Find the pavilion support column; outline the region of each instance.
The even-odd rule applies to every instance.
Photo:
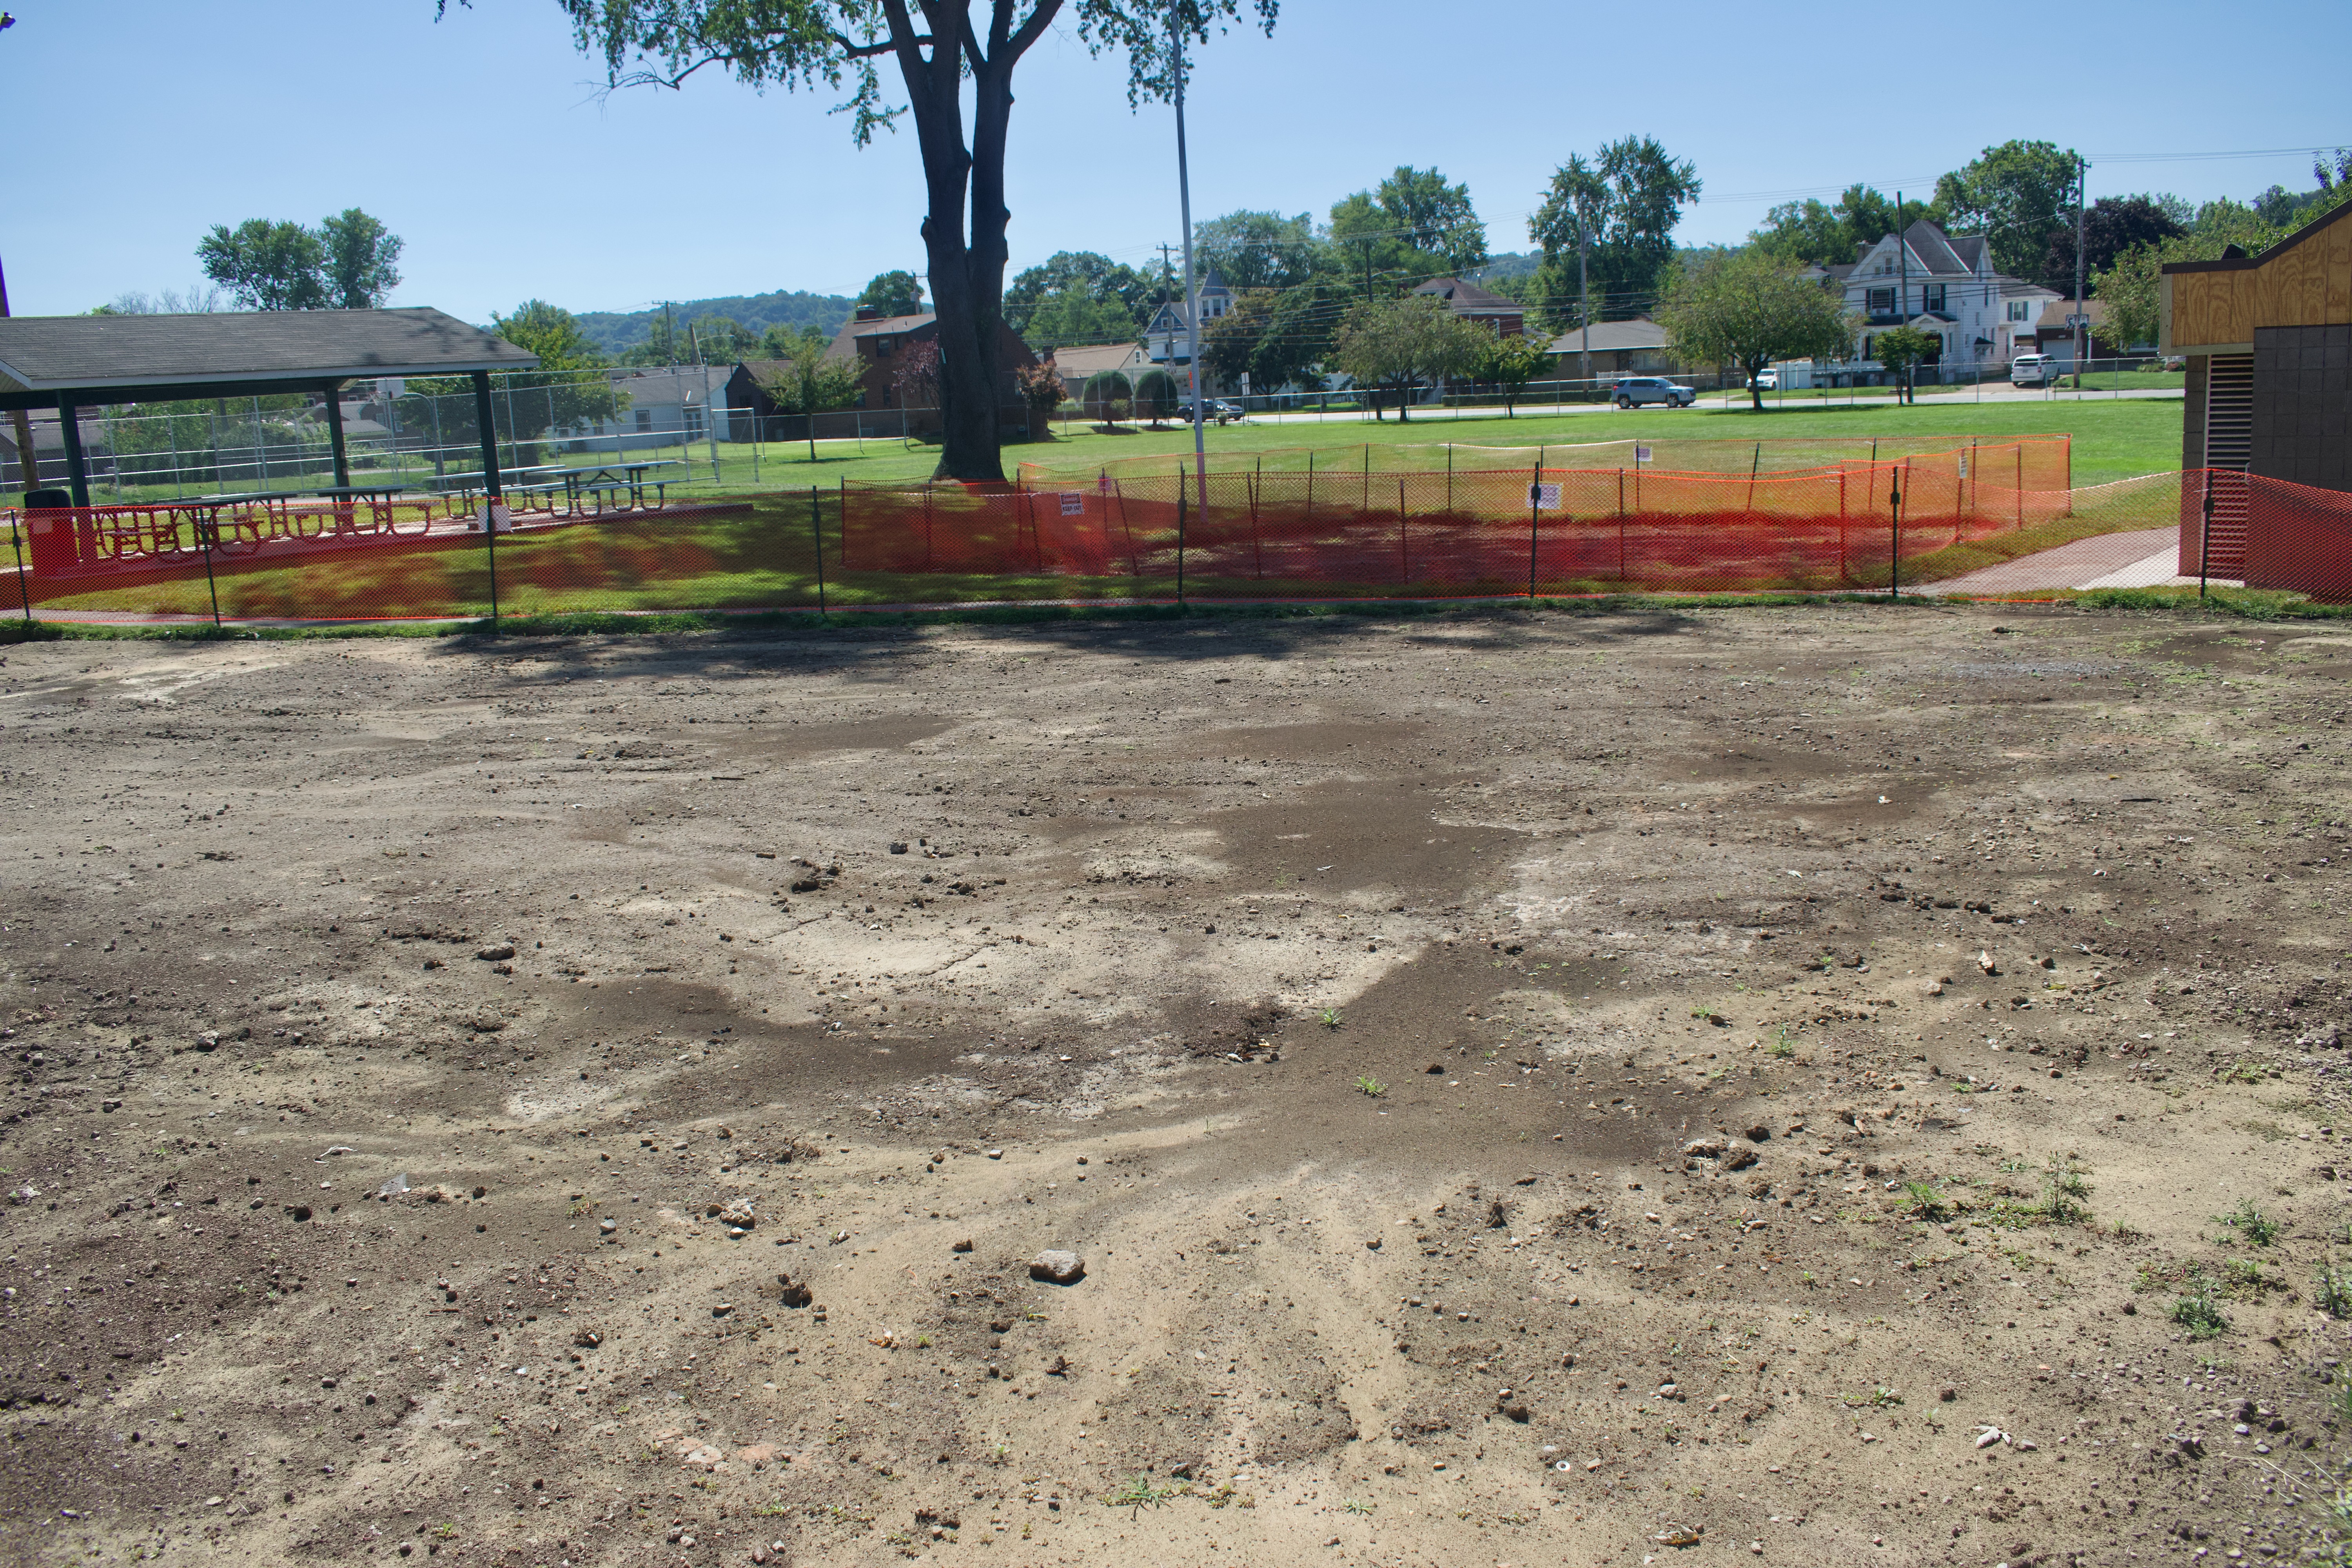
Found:
[[[79,410],[75,405],[61,398],[58,406],[60,428],[68,471],[69,488],[75,508],[86,508],[90,504],[85,457],[79,428]]]
[[[495,547],[495,532],[503,509],[492,399],[488,371],[476,371],[471,374],[477,406],[478,424],[482,454],[485,492],[484,526],[488,568],[491,616],[494,627],[499,617]]]
[[[327,421],[331,438],[334,482],[337,487],[348,487],[351,482],[345,436],[341,412],[340,382],[325,383]]]

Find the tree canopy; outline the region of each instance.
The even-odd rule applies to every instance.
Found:
[[[1983,232],[1995,264],[2000,271],[2018,278],[2055,282],[2042,271],[2054,233],[2073,223],[2083,160],[2073,150],[2062,151],[2052,142],[2014,140],[1985,150],[1976,160],[1937,179],[1934,198],[1953,224]]]
[[[1622,319],[1647,310],[1675,251],[1672,235],[1685,208],[1697,200],[1703,184],[1691,160],[1675,160],[1655,138],[1627,136],[1602,147],[1589,162],[1578,154],[1558,169],[1541,205],[1529,221],[1529,237],[1542,248],[1545,259],[1538,275],[1538,295],[1549,302],[1580,297],[1579,249],[1586,253],[1595,320]],[[1573,317],[1554,308],[1547,315],[1552,324],[1564,325]]]
[[[1097,253],[1063,251],[1017,275],[1003,295],[1003,318],[1033,348],[1117,341],[1138,333],[1155,290],[1145,274]],[[1042,310],[1048,313],[1045,330],[1033,333],[1033,326]],[[1126,320],[1124,327],[1111,328],[1114,309]],[[1073,335],[1083,329],[1097,331],[1099,335]]]
[[[816,461],[814,415],[855,406],[864,392],[861,364],[856,360],[828,358],[829,339],[812,326],[795,330],[771,328],[763,340],[764,348],[784,351],[772,356],[785,363],[758,377],[759,384],[780,414],[810,416],[806,430],[810,461]]]
[[[1832,205],[1811,199],[1773,206],[1768,213],[1765,226],[1749,235],[1750,243],[1785,260],[1822,265],[1852,263],[1859,249],[1922,219],[1942,226],[1950,216],[1940,205],[1914,199],[1902,200],[1898,213],[1896,200],[1865,184],[1851,185]]]
[[[1801,265],[1750,247],[1734,251],[1717,251],[1680,261],[1671,272],[1655,312],[1673,349],[1685,363],[1737,365],[1748,381],[1755,407],[1761,408],[1760,390],[1752,384],[1760,370],[1781,359],[1842,356],[1852,343],[1854,326],[1839,296],[1802,275]]]
[[[1254,289],[1283,289],[1307,282],[1328,266],[1327,248],[1307,212],[1286,217],[1278,213],[1238,210],[1194,226],[1196,270],[1202,279],[1213,269],[1236,294]]]
[[[877,308],[886,318],[919,314],[924,311],[924,293],[921,282],[911,271],[898,269],[878,274],[869,280],[856,300],[856,306]]]
[[[1410,295],[1400,299],[1360,300],[1349,308],[1332,341],[1332,361],[1363,387],[1394,392],[1402,420],[1409,417],[1410,392],[1423,380],[1469,374],[1485,353],[1490,329],[1454,315],[1446,302],[1432,295]]]
[[[315,230],[293,221],[247,219],[234,228],[217,225],[200,241],[195,254],[207,279],[225,289],[245,308],[262,310],[380,308],[401,279],[395,265],[404,243],[376,219],[355,207],[324,219]]]
[[[1248,9],[1267,32],[1275,26],[1279,0],[561,0],[582,49],[603,59],[610,84],[679,87],[693,74],[714,66],[751,87],[840,90],[857,145],[905,117],[913,124],[924,170],[929,209],[920,229],[938,327],[941,477],[991,481],[1003,479],[997,416],[1002,309],[1010,216],[1004,173],[1016,67],[1025,53],[1055,26],[1094,53],[1115,49],[1127,55],[1131,104],[1170,96],[1180,83],[1175,37],[1202,44]],[[906,101],[890,103],[875,62],[885,58],[896,63]]]

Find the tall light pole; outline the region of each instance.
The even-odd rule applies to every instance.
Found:
[[[2074,388],[2079,392],[2082,387],[2082,374],[2088,344],[2087,321],[2084,305],[2085,258],[2084,254],[2087,162],[2078,157],[2078,184],[2076,250],[2074,296],[2075,342],[2074,349]]]
[[[1180,175],[1180,202],[1183,233],[1189,349],[1191,366],[1192,422],[1195,442],[1197,503],[1203,516],[1207,502],[1203,414],[1203,394],[1201,378],[1199,304],[1194,279],[1193,236],[1190,218],[1189,179],[1183,107],[1184,72],[1181,8],[1171,8],[1171,24],[1174,79],[1173,100],[1175,111]]]

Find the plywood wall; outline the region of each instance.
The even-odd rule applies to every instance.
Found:
[[[2175,352],[2208,345],[2251,344],[2257,328],[2352,323],[2352,216],[2334,222],[2259,267],[2221,271],[2184,272],[2171,275],[2172,300],[2170,342]]]

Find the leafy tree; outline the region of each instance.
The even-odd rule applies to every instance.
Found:
[[[1360,289],[1362,297],[1370,298],[1379,290],[1375,280],[1382,277],[1415,282],[1442,271],[1441,264],[1413,249],[1397,232],[1391,216],[1381,210],[1370,192],[1358,192],[1333,205],[1326,234],[1350,287]]]
[[[1133,382],[1133,406],[1137,416],[1149,419],[1155,427],[1173,412],[1181,400],[1181,394],[1174,378],[1166,370],[1152,368],[1143,371]]]
[[[1866,184],[1851,185],[1831,206],[1811,199],[1776,206],[1768,211],[1766,226],[1749,235],[1750,243],[1784,259],[1823,265],[1853,262],[1857,249],[1922,219],[1941,226],[1949,216],[1937,204],[1905,200],[1900,204]]]
[[[814,415],[855,406],[864,393],[861,364],[854,358],[829,358],[830,339],[811,326],[791,332],[772,327],[767,340],[788,352],[775,357],[786,363],[757,377],[760,385],[780,413],[807,416],[809,461],[816,462]]]
[[[898,353],[898,363],[891,382],[901,407],[937,407],[945,392],[945,382],[942,373],[943,356],[936,334],[905,340]]]
[[[198,245],[196,255],[207,279],[228,290],[238,303],[252,310],[379,309],[401,279],[395,264],[404,244],[380,221],[355,207],[324,219],[315,230],[290,221],[247,220],[233,230],[216,225]]]
[[[1940,353],[1941,342],[1936,334],[1906,324],[1874,333],[1871,342],[1871,353],[1887,371],[1894,373],[1898,378],[1898,399],[1905,402],[1916,402],[1916,393],[1910,384],[1912,368]]]
[[[322,221],[317,234],[323,250],[323,284],[329,302],[334,309],[381,309],[402,279],[395,264],[405,245],[380,221],[355,206]]]
[[[2346,187],[2352,186],[2352,150],[2335,148],[2333,161],[2324,154],[2315,154],[2313,172],[2318,188],[2310,193],[2290,193],[2275,184],[2253,200],[2252,206],[2258,216],[2282,231],[2297,227],[2341,204]]]
[[[2105,305],[2106,331],[2115,341],[2126,344],[2157,340],[2160,331],[2161,268],[2168,262],[2219,259],[2231,245],[2246,255],[2254,255],[2284,237],[2280,231],[2246,205],[2224,197],[2202,205],[2183,233],[2130,247],[2117,254],[2110,267],[2090,277],[2089,294]]]
[[[1934,196],[1955,224],[1982,227],[1997,268],[2014,277],[2052,280],[2042,268],[2057,229],[2072,225],[2083,161],[2073,150],[2062,151],[2049,142],[2011,141],[1985,150],[1977,160],[1938,179]]]
[[[2119,253],[2138,245],[2154,244],[2182,235],[2185,229],[2156,199],[2144,195],[2123,198],[2103,198],[2088,206],[2084,215],[2084,246],[2087,272],[2095,273],[2110,269]],[[2068,224],[2052,234],[2042,265],[2043,278],[2071,281],[2075,268],[2075,229]]]
[[[761,337],[741,323],[723,315],[713,312],[698,316],[689,324],[688,342],[690,353],[698,354],[698,363],[709,364],[731,363],[750,357],[761,346]]]
[[[924,296],[921,282],[912,272],[901,269],[884,272],[871,279],[856,300],[856,306],[878,308],[886,318],[920,314],[924,310]]]
[[[1097,294],[1076,283],[1044,296],[1030,313],[1024,336],[1033,348],[1097,344],[1136,341],[1140,325],[1115,295]]]
[[[1057,252],[1045,263],[1022,271],[1005,291],[1003,307],[1004,321],[1034,347],[1040,340],[1030,337],[1031,316],[1050,295],[1075,295],[1097,303],[1115,301],[1129,319],[1129,331],[1137,331],[1155,294],[1151,280],[1142,273],[1096,252]],[[1076,342],[1067,338],[1051,341]]]
[[[1328,265],[1328,247],[1316,236],[1310,214],[1303,213],[1288,218],[1277,213],[1240,210],[1196,225],[1193,236],[1200,275],[1214,269],[1237,295],[1254,289],[1284,289],[1307,281]]]
[[[1456,273],[1478,267],[1487,257],[1486,228],[1475,213],[1466,184],[1447,184],[1439,170],[1400,166],[1376,188],[1374,201],[1402,239],[1414,249],[1440,259],[1447,271]]]
[[[1514,417],[1516,399],[1529,383],[1550,368],[1554,361],[1548,342],[1527,333],[1513,334],[1491,333],[1471,374],[1475,380],[1498,387],[1506,397],[1507,417]]]
[[[1032,433],[1047,425],[1052,416],[1066,396],[1066,388],[1050,354],[1034,364],[1016,367],[1015,381],[1023,400],[1030,410]]]
[[[1360,300],[1349,308],[1333,340],[1333,361],[1361,386],[1395,392],[1402,421],[1409,418],[1409,395],[1422,380],[1465,374],[1478,363],[1489,329],[1455,316],[1444,301],[1428,294],[1396,299]],[[1374,398],[1376,419],[1380,416],[1378,395]]]
[[[602,373],[609,363],[570,312],[541,300],[522,302],[511,315],[493,315],[490,327],[499,337],[539,356],[539,370],[509,375],[492,399],[497,433],[517,443],[535,442],[549,430],[617,417],[627,406],[629,397]],[[425,399],[437,399],[437,426],[445,447],[470,445],[480,437],[470,377],[410,378],[395,405],[404,426],[413,433],[436,429],[436,407]]]
[[[691,355],[686,349],[687,338],[677,328],[673,309],[666,304],[651,320],[646,341],[631,346],[622,356],[620,363],[625,365],[673,365],[690,361]]]
[[[248,219],[233,230],[216,225],[197,247],[196,256],[207,279],[228,289],[241,306],[258,310],[325,309],[329,302],[323,273],[327,251],[317,235],[297,222]]]
[[[1763,407],[1756,375],[1778,359],[1838,356],[1852,343],[1855,325],[1838,297],[1804,275],[1799,263],[1779,258],[1752,247],[1735,251],[1717,251],[1678,264],[1670,275],[1656,314],[1675,353],[1686,363],[1736,365],[1746,374],[1755,408]]]
[[[1208,323],[1203,331],[1202,357],[1209,369],[1229,384],[1239,384],[1245,373],[1254,390],[1265,392],[1313,379],[1313,368],[1328,353],[1329,322],[1339,309],[1337,289],[1328,282],[1315,282],[1285,290],[1254,289],[1238,295],[1224,315]]]
[[[718,65],[746,84],[798,89],[850,85],[845,108],[859,145],[905,114],[914,122],[928,191],[929,211],[920,229],[937,314],[943,436],[938,472],[945,479],[998,480],[1003,478],[998,430],[999,342],[1007,224],[1005,163],[1016,64],[1061,19],[1089,50],[1120,49],[1128,56],[1130,102],[1160,99],[1180,83],[1171,35],[1205,43],[1213,28],[1239,18],[1244,0],[988,0],[976,16],[963,0],[561,0],[583,49],[603,57],[610,82],[676,85],[706,66]],[[887,106],[875,60],[895,59],[908,101]],[[1247,0],[1263,27],[1272,29],[1279,0]],[[961,103],[968,81],[973,106],[968,132]]]
[[[1114,425],[1128,413],[1131,393],[1130,384],[1125,374],[1114,370],[1096,372],[1084,384],[1080,401],[1090,416],[1107,424]]]
[[[1685,207],[1697,200],[1703,185],[1691,161],[1675,159],[1654,138],[1628,136],[1603,146],[1589,163],[1574,157],[1557,172],[1545,199],[1529,221],[1530,237],[1543,249],[1542,289],[1546,299],[1566,298],[1570,273],[1563,263],[1573,254],[1581,270],[1575,294],[1587,299],[1589,284],[1598,284],[1601,296],[1590,319],[1605,320],[1633,316],[1648,306],[1674,254],[1673,232]]]

